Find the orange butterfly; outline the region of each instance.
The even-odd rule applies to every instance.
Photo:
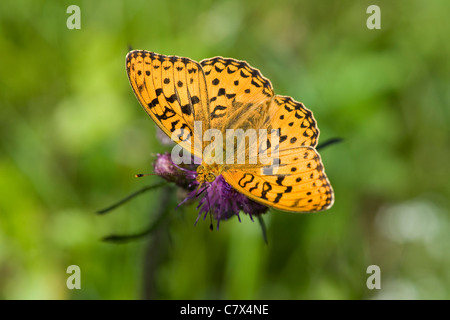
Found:
[[[270,81],[262,76],[260,72],[243,61],[228,58],[218,57],[203,60],[199,63],[188,58],[162,55],[147,51],[135,50],[128,53],[126,60],[127,73],[134,92],[142,106],[158,126],[181,147],[202,160],[197,169],[197,180],[200,184],[213,181],[220,175],[236,190],[254,201],[280,210],[294,212],[314,212],[330,208],[334,201],[334,193],[323,167],[320,156],[315,148],[318,141],[319,131],[312,113],[301,103],[295,101],[290,97],[275,95]],[[220,145],[227,156],[231,153],[231,161],[243,156],[246,162],[223,161],[223,154],[218,155],[217,149],[208,156],[204,156],[207,148],[205,141],[196,139],[197,123],[202,133],[212,129],[226,137],[226,142],[236,141],[235,137],[228,138],[227,130],[233,129],[248,132],[252,130],[262,130],[267,132],[263,138],[259,137],[255,158],[250,151],[252,147],[251,143],[245,143],[232,147]],[[271,166],[257,158],[270,149],[266,156],[272,159]],[[274,149],[270,142],[275,136],[278,140]]]

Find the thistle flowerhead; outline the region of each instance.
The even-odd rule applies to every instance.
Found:
[[[203,216],[204,220],[209,212],[217,222],[217,229],[221,221],[236,216],[240,219],[239,213],[242,212],[249,215],[251,219],[268,211],[268,207],[258,203],[250,199],[237,191],[225,181],[222,175],[218,175],[213,179],[203,178],[198,180],[198,176],[202,174],[202,170],[197,170],[199,165],[191,165],[184,167],[177,165],[173,162],[169,153],[164,154],[158,154],[156,159],[153,165],[155,173],[159,175],[166,180],[173,183],[189,192],[186,198],[180,203],[180,205],[192,199],[200,199],[197,207],[198,211],[198,219]]]

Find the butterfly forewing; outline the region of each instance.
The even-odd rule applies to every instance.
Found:
[[[262,76],[258,70],[249,66],[245,61],[241,61],[229,58],[215,57],[216,58],[206,59],[200,62],[204,71],[208,92],[210,108],[211,127],[219,129],[224,133],[226,129],[237,129],[260,128],[267,114],[270,102],[273,96],[273,90],[270,81]]]
[[[174,138],[174,141],[193,154],[201,157],[201,150],[194,150],[194,121],[202,121],[204,126],[209,126],[209,119],[207,118],[208,102],[205,78],[201,66],[196,62],[186,58],[160,55],[152,52],[136,50],[129,53],[126,58],[127,73],[134,92],[142,106],[160,128],[170,137]]]

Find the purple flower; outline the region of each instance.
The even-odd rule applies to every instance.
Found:
[[[183,188],[187,190],[192,190],[195,185],[196,180],[196,172],[179,166],[172,162],[170,153],[167,152],[163,154],[157,154],[157,158],[153,164],[154,170],[155,173],[170,182],[174,182],[178,186]]]
[[[240,221],[239,211],[249,215],[253,221],[253,216],[262,214],[268,211],[268,207],[252,200],[237,191],[225,181],[222,175],[217,176],[213,182],[201,182],[197,181],[197,165],[190,165],[185,168],[174,164],[169,153],[158,154],[154,166],[155,173],[170,182],[173,182],[179,186],[191,192],[188,195],[179,205],[193,199],[200,198],[198,207],[199,213],[196,223],[202,215],[205,220],[209,212],[217,222],[217,229],[221,220],[226,220],[236,215]]]

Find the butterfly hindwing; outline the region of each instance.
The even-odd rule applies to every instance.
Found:
[[[278,131],[279,136],[280,150],[304,146],[310,146],[314,147],[317,145],[319,134],[319,130],[313,115],[311,111],[306,108],[303,103],[298,102],[287,96],[282,96],[276,95],[272,101],[269,112],[270,116],[268,120],[264,126],[268,129],[268,133],[272,130]]]
[[[315,149],[311,147],[298,147],[300,148],[287,149],[280,151],[279,156],[280,161],[278,168],[271,168],[261,165],[237,165],[229,168],[222,174],[226,181],[237,190],[252,199],[263,204],[283,211],[300,212],[313,212],[325,210],[333,205],[334,197],[332,187],[326,175],[319,155]]]

